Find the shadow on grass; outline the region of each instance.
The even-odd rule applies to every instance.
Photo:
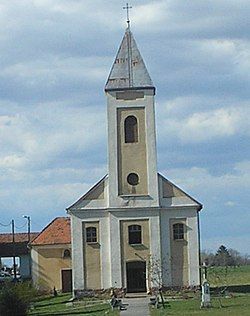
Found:
[[[218,291],[220,292],[224,290],[226,288],[227,291],[235,293],[250,293],[250,285],[234,285],[232,286],[223,286],[216,288],[218,287],[213,287],[211,288],[211,292],[212,294],[218,292]]]
[[[101,308],[99,309],[94,310],[78,311],[72,311],[68,310],[62,311],[55,312],[57,311],[53,311],[53,316],[56,315],[83,315],[92,314],[100,312],[108,311],[110,309],[106,308]],[[32,313],[29,315],[36,316],[50,316],[52,315],[50,310],[50,312],[44,312]]]
[[[37,303],[35,303],[35,308],[39,308],[51,306],[63,304],[65,304],[69,302],[69,300],[65,300],[63,301],[53,302],[45,304],[44,303],[43,305],[41,300],[41,302]],[[42,304],[38,304],[40,303]]]

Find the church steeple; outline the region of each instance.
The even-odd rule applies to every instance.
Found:
[[[144,62],[137,46],[134,38],[129,26],[126,30],[117,54],[109,75],[107,82],[105,86],[105,91],[119,90],[130,89],[155,89],[155,88],[148,72]]]
[[[156,155],[155,119],[154,110],[154,100],[155,88],[150,77],[129,27],[128,27],[123,38],[106,84],[105,89],[107,98],[108,112],[108,146],[109,174],[109,207],[127,207],[133,199],[133,206],[158,207],[159,203],[157,170]]]

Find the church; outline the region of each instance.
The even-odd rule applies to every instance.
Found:
[[[71,219],[72,253],[73,288],[74,293],[88,289],[124,288],[128,292],[146,292],[155,287],[191,287],[200,285],[199,262],[199,212],[202,208],[201,204],[163,176],[157,172],[156,138],[154,101],[156,89],[151,79],[128,24],[105,86],[105,92],[107,100],[108,134],[108,173],[75,203],[66,209]]]

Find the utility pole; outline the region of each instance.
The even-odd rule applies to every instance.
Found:
[[[27,231],[28,235],[28,243],[27,245],[29,256],[28,260],[29,264],[29,275],[31,278],[31,256],[29,244],[30,243],[31,227],[31,221],[30,216],[24,215],[23,214],[23,218],[27,219],[28,229]]]
[[[13,247],[12,245],[13,255],[13,266],[14,276],[14,280],[16,280],[16,267],[15,252],[15,235],[14,226],[14,222],[13,218],[11,222],[12,224],[12,243]]]
[[[30,241],[30,239],[31,227],[30,223],[31,224],[30,216],[23,215],[23,218],[26,218],[28,223],[28,231],[27,229],[28,235],[28,244]]]

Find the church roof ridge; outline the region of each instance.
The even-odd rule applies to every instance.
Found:
[[[110,73],[105,86],[105,91],[119,90],[130,89],[155,89],[145,64],[136,43],[132,33],[129,27],[126,30],[119,48],[114,62],[111,69]]]

